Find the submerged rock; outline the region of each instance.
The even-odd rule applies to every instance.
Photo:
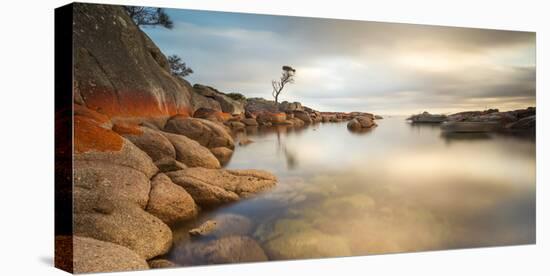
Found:
[[[239,145],[242,146],[243,146],[253,143],[254,141],[246,137],[244,138],[243,138],[239,141]]]
[[[230,236],[210,241],[190,243],[184,245],[176,248],[174,254],[176,262],[183,265],[225,264],[234,263],[255,262],[266,261],[268,260],[263,250],[256,241],[249,237],[245,236]]]
[[[217,215],[213,218],[217,225],[215,229],[210,234],[217,237],[232,236],[237,235],[241,236],[250,234],[253,228],[253,225],[251,220],[241,215],[229,213]]]
[[[215,230],[217,226],[217,222],[213,220],[207,220],[207,221],[203,223],[199,226],[188,231],[191,236],[206,236],[210,234]]]
[[[150,260],[147,262],[150,268],[154,269],[159,268],[170,268],[177,267],[177,264],[174,263],[166,259],[152,259],[154,260]]]
[[[102,241],[91,238],[76,236],[55,236],[56,248],[67,248],[64,250],[55,250],[62,255],[56,255],[56,266],[69,271],[72,269],[73,273],[87,273],[108,272],[138,270],[145,270],[150,268],[144,258],[126,247],[109,242]],[[71,264],[64,261],[72,260]]]
[[[310,258],[350,256],[352,254],[346,239],[335,235],[329,235],[318,230],[310,224],[302,220],[294,219],[280,219],[272,225],[263,225],[258,228],[254,236],[261,238],[262,244],[266,252],[270,259],[285,260]]]

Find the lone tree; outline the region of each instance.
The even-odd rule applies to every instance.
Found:
[[[170,70],[173,75],[182,78],[189,75],[193,73],[193,70],[189,67],[187,67],[185,62],[183,62],[181,58],[177,55],[171,55],[168,57],[168,61],[170,66]]]
[[[294,76],[296,72],[296,70],[290,66],[286,65],[282,67],[283,72],[280,78],[280,80],[273,80],[272,83],[272,89],[273,87],[272,96],[274,97],[276,105],[278,105],[278,98],[279,96],[286,84],[295,82],[294,81]]]
[[[124,6],[124,8],[134,22],[138,26],[154,26],[159,25],[169,29],[173,28],[173,23],[170,18],[165,12],[162,8],[145,7],[137,6]]]

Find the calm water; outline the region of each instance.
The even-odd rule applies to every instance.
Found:
[[[297,130],[290,128],[249,129],[246,133],[237,134],[237,140],[246,135],[255,142],[245,146],[238,146],[227,168],[232,169],[251,168],[264,169],[276,174],[280,182],[274,189],[253,198],[203,213],[197,221],[180,226],[174,231],[176,245],[168,257],[182,264],[201,264],[201,260],[188,261],[181,250],[204,241],[190,240],[186,233],[188,229],[209,218],[218,218],[228,213],[240,215],[249,220],[246,229],[239,229],[260,243],[271,260],[372,254],[535,243],[535,139],[495,135],[444,136],[437,125],[411,125],[399,116],[377,121],[379,126],[371,131],[359,134],[349,133],[344,122],[320,124]]]

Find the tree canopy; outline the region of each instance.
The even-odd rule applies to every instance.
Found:
[[[189,67],[187,67],[185,62],[183,62],[181,58],[177,55],[171,55],[168,57],[168,61],[170,66],[171,73],[175,76],[182,78],[189,75],[193,73],[193,70]]]
[[[162,8],[145,7],[137,6],[124,6],[124,8],[129,15],[137,26],[155,26],[159,25],[169,29],[173,28],[173,23],[170,18],[165,12]]]
[[[294,81],[294,77],[296,72],[296,70],[290,66],[286,65],[282,66],[283,71],[281,76],[279,80],[273,80],[272,83],[272,89],[273,87],[272,95],[275,99],[275,103],[278,104],[278,98],[279,96],[286,84],[295,82]]]

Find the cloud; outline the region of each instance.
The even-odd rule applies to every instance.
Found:
[[[373,111],[384,113],[404,113],[416,110],[435,110],[443,112],[467,107],[474,109],[489,107],[519,108],[535,104],[535,33],[403,24],[227,13],[181,10],[168,10],[176,25],[173,29],[150,28],[144,29],[166,54],[178,54],[197,72],[189,77],[190,82],[208,84],[228,92],[240,92],[249,97],[271,97],[271,79],[278,78],[281,66],[288,64],[297,69],[296,83],[286,88],[282,95],[282,100],[297,101],[320,110],[348,111],[352,110]]]

